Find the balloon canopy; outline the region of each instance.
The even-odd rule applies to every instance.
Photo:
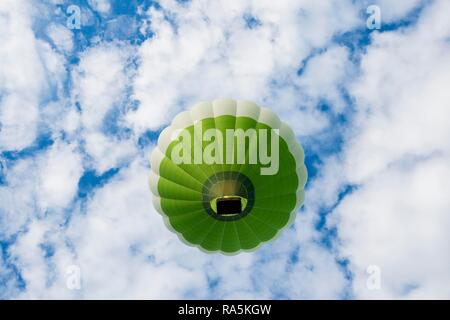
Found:
[[[270,109],[262,108],[251,102],[225,99],[196,104],[191,110],[182,112],[175,117],[171,125],[161,132],[158,142],[151,155],[150,185],[153,195],[154,206],[162,216],[168,228],[175,232],[186,244],[198,247],[207,252],[220,252],[228,254],[254,250],[264,243],[276,238],[280,231],[293,222],[298,208],[304,201],[304,187],[307,177],[303,151],[290,127],[282,122]]]

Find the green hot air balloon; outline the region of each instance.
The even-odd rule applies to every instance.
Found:
[[[251,102],[222,99],[211,102],[202,102],[197,104],[189,111],[182,112],[176,116],[171,125],[161,132],[158,142],[151,155],[151,166],[150,183],[155,208],[161,213],[168,228],[172,230],[187,244],[198,247],[207,252],[221,252],[227,254],[235,254],[242,251],[253,251],[262,244],[276,238],[280,231],[292,223],[298,208],[304,200],[304,187],[307,177],[303,151],[292,130],[269,109],[260,107]]]

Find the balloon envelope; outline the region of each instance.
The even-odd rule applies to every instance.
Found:
[[[161,132],[157,145],[152,152],[150,182],[155,208],[161,213],[167,226],[186,243],[208,252],[220,252],[228,254],[254,250],[264,243],[276,238],[281,230],[293,222],[298,207],[304,202],[304,187],[307,177],[303,151],[291,129],[267,108],[261,108],[252,102],[225,99],[196,104],[191,110],[183,112],[176,116],[171,125]]]

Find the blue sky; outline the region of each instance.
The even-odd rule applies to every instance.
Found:
[[[448,1],[389,1],[201,1],[116,1],[110,0],[50,1],[3,1],[0,5],[0,256],[0,298],[143,298],[251,298],[285,299],[446,298],[450,297],[449,202],[441,191],[449,189],[450,122],[448,113],[450,73]],[[283,120],[290,124],[305,150],[305,160],[309,174],[305,204],[298,213],[296,221],[279,239],[254,252],[230,257],[204,253],[184,245],[171,233],[153,208],[147,181],[149,172],[148,156],[160,132],[178,113],[199,101],[223,97],[250,100],[274,110]],[[381,30],[367,29],[367,7],[375,3],[381,12]],[[77,289],[70,286],[74,269],[79,271]],[[69,28],[77,17],[70,8],[80,11],[79,28]]]

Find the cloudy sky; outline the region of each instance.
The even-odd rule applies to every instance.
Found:
[[[97,0],[79,1],[0,1],[0,299],[13,298],[139,298],[146,299],[169,298],[246,298],[283,299],[450,298],[450,0],[310,1],[304,0],[140,1]],[[230,257],[205,253],[185,245],[165,225],[152,206],[148,182],[149,168],[148,157],[161,130],[180,112],[200,100],[210,100],[221,97],[250,100],[272,109],[293,128],[305,151],[309,178],[304,206],[299,210],[295,223],[276,240],[254,252]],[[381,14],[381,29],[369,29],[366,23],[373,3]]]

